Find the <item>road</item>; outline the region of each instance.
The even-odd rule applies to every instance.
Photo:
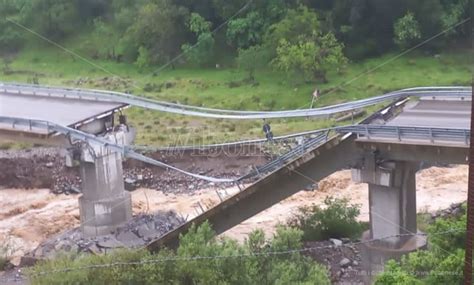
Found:
[[[4,93],[0,92],[0,116],[5,117],[14,117],[49,121],[64,126],[71,126],[75,124],[104,114],[120,108],[126,105],[121,103],[107,102],[99,102],[60,98],[54,97],[55,98],[36,96],[31,96],[18,94]]]
[[[386,124],[390,126],[400,126],[423,127],[439,128],[462,129],[470,129],[470,121],[471,109],[470,104],[462,100],[450,100],[446,99],[442,100],[431,100],[421,99],[420,101],[412,103],[405,107],[402,113],[397,116]]]

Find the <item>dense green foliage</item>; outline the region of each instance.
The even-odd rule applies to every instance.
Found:
[[[36,265],[30,273],[32,284],[263,284],[330,284],[326,269],[312,260],[297,253],[274,255],[269,255],[264,253],[282,251],[301,248],[301,240],[302,232],[295,229],[280,227],[272,240],[266,241],[262,230],[251,233],[244,244],[240,245],[235,241],[227,239],[217,240],[208,222],[198,227],[194,227],[185,235],[180,237],[180,245],[176,253],[165,249],[154,255],[144,250],[138,251],[124,250],[101,256],[86,255],[72,256],[65,256]],[[34,272],[56,270],[101,264],[139,262],[144,263],[103,268],[99,268],[67,271],[33,277]],[[243,255],[243,257],[186,259],[187,257],[204,256],[236,256]],[[153,260],[167,259],[160,262],[153,262]]]
[[[421,39],[421,34],[419,24],[412,13],[410,12],[403,17],[397,20],[394,27],[395,41],[399,46],[404,48],[414,44],[415,41]]]
[[[328,197],[324,201],[324,205],[314,205],[310,207],[303,207],[289,220],[289,226],[298,228],[303,231],[303,240],[307,241],[324,240],[331,238],[339,238],[346,237],[351,238],[360,236],[364,226],[356,220],[360,212],[359,205],[350,205],[348,199],[343,199]]]
[[[10,20],[42,33],[39,29],[26,21],[25,0],[0,0],[0,69],[3,81],[10,81],[72,86],[120,91],[155,99],[193,105],[227,109],[254,110],[278,110],[308,107],[315,87],[321,90],[322,97],[313,104],[317,107],[370,97],[402,88],[429,85],[470,85],[472,78],[472,64],[465,59],[471,57],[471,51],[463,48],[461,40],[466,39],[468,23],[446,36],[437,38],[422,48],[444,47],[440,50],[419,49],[394,60],[398,52],[393,32],[381,33],[376,38],[373,31],[384,25],[393,30],[396,21],[410,12],[418,22],[422,36],[413,43],[422,42],[430,34],[425,34],[428,14],[415,7],[418,1],[389,21],[382,17],[374,24],[374,14],[390,3],[375,7],[372,1],[320,1],[254,0],[225,25],[225,20],[234,15],[248,1],[201,0],[197,1],[103,0],[73,1],[80,16],[72,32],[50,37],[69,50],[87,58],[87,63],[15,25]],[[201,144],[262,137],[261,120],[243,121],[216,120],[184,117],[130,107],[126,112],[134,126],[138,128],[137,143],[154,145]],[[302,59],[291,59],[289,73],[279,71],[275,59],[280,37],[284,38],[293,50],[298,47],[298,34],[311,39],[312,30],[323,36],[333,34],[349,61],[338,70],[331,65],[326,75],[327,82],[310,71],[320,63],[303,53]],[[348,123],[338,123],[333,120],[313,120],[285,119],[271,121],[273,132],[279,135]],[[467,1],[442,1],[442,5],[451,7],[436,33],[445,27],[444,23],[465,18]],[[205,44],[213,45],[213,50],[200,49],[198,38],[208,39],[207,33],[191,31],[191,18],[193,14],[199,15],[207,31],[219,28]],[[293,24],[301,19],[317,20],[307,25],[301,25],[289,33],[273,31],[288,20],[287,14],[296,12]],[[296,60],[306,63],[308,79],[304,80],[302,70],[294,69]],[[175,22],[172,27],[159,29],[164,18]],[[379,56],[353,60],[358,57],[377,54],[376,49],[389,52]],[[192,61],[194,54],[204,53],[203,63]],[[320,43],[302,40],[313,51]],[[185,46],[195,46],[190,53],[182,53]],[[163,68],[163,64],[177,55],[181,56]],[[160,47],[162,41],[173,47],[169,49]],[[172,34],[175,43],[166,40]],[[384,42],[389,44],[387,48],[381,49]],[[154,6],[162,10],[148,9]],[[320,80],[316,84],[308,80]]]
[[[16,51],[27,42],[42,41],[20,26],[27,27],[49,39],[60,42],[76,36],[86,36],[79,49],[92,58],[113,59],[119,61],[136,62],[140,68],[167,63],[184,51],[185,56],[174,62],[173,66],[187,63],[202,66],[213,66],[237,57],[238,51],[257,46],[269,50],[276,69],[294,72],[308,80],[324,79],[328,69],[337,69],[346,62],[345,57],[356,58],[388,52],[398,46],[405,48],[456,24],[468,17],[472,0],[422,0],[418,1],[398,0],[366,0],[354,1],[344,0],[328,1],[264,0],[244,1],[202,0],[198,1],[180,0],[139,0],[135,1],[115,0],[110,1],[82,0],[0,0],[0,50],[4,52]],[[452,41],[467,38],[469,23],[445,34],[443,43],[427,47],[437,48]]]
[[[339,43],[332,33],[323,34],[316,13],[311,11],[305,7],[300,7],[295,10],[289,10],[286,16],[279,22],[271,26],[270,31],[266,37],[267,45],[271,50],[276,50],[276,55],[273,61],[274,66],[280,70],[289,73],[293,72],[295,75],[302,76],[307,81],[314,79],[320,79],[324,82],[327,81],[326,76],[327,72],[332,69],[338,69],[347,62],[342,50],[343,46]]]
[[[377,278],[376,284],[382,284],[386,285],[395,284],[462,284],[462,271],[464,267],[464,252],[465,240],[466,212],[464,207],[464,212],[462,216],[458,217],[442,218],[437,219],[433,224],[428,227],[428,232],[429,250],[414,252],[403,258],[400,263],[391,260],[387,265],[384,272]]]

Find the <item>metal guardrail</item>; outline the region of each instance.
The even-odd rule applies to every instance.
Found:
[[[141,107],[149,109],[177,114],[212,118],[231,119],[253,119],[276,118],[305,117],[326,117],[333,114],[350,111],[377,104],[389,100],[393,100],[405,97],[413,96],[420,97],[451,97],[455,96],[470,97],[472,92],[470,87],[463,87],[457,86],[451,87],[447,86],[441,87],[421,87],[405,89],[366,99],[324,107],[311,109],[304,109],[280,111],[241,111],[217,109],[208,108],[184,105],[154,100],[118,92],[84,89],[53,87],[23,84],[5,83],[0,83],[0,91],[7,93],[16,93],[37,96],[45,96],[61,98],[72,98],[81,100],[110,101]]]
[[[90,144],[97,144],[117,151],[121,153],[126,157],[142,161],[149,164],[177,171],[184,174],[195,178],[217,183],[230,183],[238,181],[234,179],[216,178],[197,174],[186,171],[165,163],[145,156],[134,151],[127,146],[120,145],[106,139],[71,128],[63,126],[50,122],[42,120],[36,120],[20,118],[4,117],[0,117],[0,123],[16,125],[17,126],[23,126],[27,128],[33,128],[45,130],[49,133],[57,133],[62,134],[72,139],[75,139]]]
[[[91,141],[114,148],[122,152],[125,156],[140,160],[154,165],[175,170],[187,175],[212,182],[235,182],[273,171],[306,152],[315,148],[327,140],[331,131],[335,131],[339,133],[354,133],[359,136],[385,138],[408,139],[427,139],[432,142],[436,140],[451,141],[462,141],[467,145],[469,141],[469,130],[462,130],[431,128],[399,127],[370,125],[357,125],[341,127],[336,127],[287,135],[274,138],[280,140],[311,135],[316,135],[294,149],[272,161],[237,179],[223,179],[193,174],[135,152],[131,148],[112,144],[108,141],[76,130],[49,122],[19,118],[0,117],[0,123],[11,124],[14,129],[16,125],[23,125],[29,130],[36,128],[74,136],[78,139],[87,142]],[[350,108],[349,111],[381,101],[403,98],[410,94],[420,97],[437,96],[471,96],[469,87],[421,87],[403,90],[372,98],[315,109],[309,111],[339,112],[338,110]],[[62,94],[62,97],[72,96],[79,99],[92,98],[99,101],[106,98],[111,100],[124,97],[122,93],[91,90],[71,89],[61,89],[46,87],[40,87],[32,85],[15,85],[20,93],[25,92],[25,87],[34,95],[43,96],[36,91],[39,89],[48,91],[50,96]],[[175,150],[198,149],[227,146],[262,143],[267,140],[260,139],[202,146],[185,146],[166,148],[162,150]],[[259,114],[278,114],[305,111],[309,110],[291,110],[293,111],[265,112]],[[9,92],[12,85],[0,83],[0,91]],[[125,97],[131,100],[151,100],[140,98],[125,94]],[[236,113],[257,114],[249,112],[231,111]],[[221,111],[227,112],[227,110],[210,109],[214,112]],[[196,107],[178,105],[185,108],[198,108]],[[167,103],[167,108],[177,104]],[[137,147],[136,149],[147,149],[147,147]]]
[[[355,125],[329,128],[324,130],[319,130],[319,135],[306,141],[289,152],[237,179],[228,179],[211,177],[188,172],[165,163],[145,156],[134,151],[129,147],[116,144],[103,138],[97,137],[72,128],[62,126],[46,121],[26,119],[22,118],[0,117],[0,123],[9,124],[16,126],[22,126],[29,129],[35,128],[45,130],[48,132],[56,132],[87,143],[96,143],[120,152],[126,157],[139,160],[152,165],[174,170],[193,177],[211,182],[220,183],[233,183],[259,175],[273,171],[305,153],[318,147],[329,139],[329,132],[332,131],[343,134],[352,133],[360,137],[365,137],[368,139],[386,138],[393,139],[400,141],[410,139],[426,141],[433,143],[440,141],[445,142],[461,142],[466,145],[469,145],[470,134],[470,130],[466,129],[431,128],[421,127],[406,127],[379,125]]]
[[[432,143],[439,142],[460,142],[466,145],[469,145],[470,137],[470,129],[453,129],[441,128],[419,127],[388,126],[385,125],[355,125],[335,128],[336,133],[353,133],[360,137],[364,137],[368,139],[394,139],[398,141],[409,140],[417,140],[427,141]]]
[[[329,138],[329,131],[321,131],[317,137],[308,139],[309,140],[304,141],[299,145],[288,152],[280,156],[268,163],[262,166],[256,168],[248,174],[243,176],[238,179],[242,180],[251,178],[272,172],[277,169],[283,166],[292,160],[293,160],[325,143]]]
[[[222,143],[203,145],[194,145],[180,146],[158,147],[153,147],[141,145],[130,146],[134,149],[141,151],[173,151],[196,150],[204,150],[213,148],[228,147],[238,146],[245,145],[253,145],[262,144],[268,142],[268,139],[255,139],[251,140],[246,140]],[[308,131],[280,136],[274,137],[272,140],[277,142],[295,138],[308,136],[317,135],[330,129],[320,129],[318,130]]]

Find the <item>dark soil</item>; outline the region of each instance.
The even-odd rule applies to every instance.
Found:
[[[18,188],[25,189],[50,188],[54,193],[73,192],[81,191],[81,180],[79,174],[79,167],[69,168],[65,166],[65,159],[59,148],[36,148],[25,150],[0,150],[0,188]],[[146,155],[187,171],[204,175],[218,177],[238,177],[249,172],[255,166],[264,164],[267,160],[264,154],[257,148],[244,147],[237,150],[179,151],[166,151],[147,153]],[[175,171],[171,171],[158,167],[147,165],[139,161],[127,160],[123,164],[125,181],[127,188],[143,187],[160,190],[166,192],[190,192],[209,187],[211,183],[182,174]]]

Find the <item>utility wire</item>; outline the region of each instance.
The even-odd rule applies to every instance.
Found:
[[[10,18],[6,18],[6,22],[7,21],[22,29],[51,44],[71,55],[78,58],[83,61],[103,71],[108,74],[119,78],[124,79],[123,77],[110,71],[104,67],[99,65],[95,63],[83,56],[67,48],[52,40],[37,32]],[[214,29],[210,34],[214,34],[225,26],[232,20],[243,12],[249,7],[253,0],[250,0],[245,4],[235,13]],[[153,72],[152,74],[155,74],[163,70],[186,54],[189,50],[181,53]],[[195,48],[202,42],[198,40],[195,44],[190,47],[191,50]],[[136,88],[141,88],[133,83],[131,84]]]
[[[29,32],[47,42],[57,47],[67,53],[78,58],[83,61],[101,70],[110,75],[123,79],[122,77],[116,74],[111,72],[105,68],[99,65],[71,50],[66,48],[63,46],[55,42],[33,30],[10,18],[6,18],[6,22],[7,21]]]
[[[94,269],[100,269],[124,266],[135,266],[151,264],[156,264],[168,262],[191,261],[198,261],[211,260],[235,258],[250,258],[266,256],[277,256],[309,252],[321,249],[326,249],[337,248],[338,246],[332,245],[326,245],[328,246],[308,247],[278,251],[258,252],[247,253],[243,254],[227,255],[195,256],[177,257],[162,258],[129,262],[116,262],[75,267],[66,268],[48,271],[33,271],[30,275],[30,277],[37,277],[61,273]],[[410,236],[429,236],[425,233],[416,233],[414,234],[401,234],[388,236],[364,241],[347,243],[341,245],[338,247],[348,247],[381,241],[388,239]],[[444,235],[459,232],[464,232],[466,228],[451,228],[451,229],[444,231],[433,233],[430,235]]]
[[[373,72],[392,62],[397,59],[414,50],[422,46],[444,34],[457,27],[471,20],[471,17],[468,17],[438,33],[410,48],[403,51],[395,56],[390,58],[382,63],[366,71],[360,73],[351,79],[340,84],[332,88],[332,90],[323,95],[328,95],[334,92],[340,88],[348,85],[357,80],[363,76]],[[300,109],[304,107],[309,104],[306,104],[297,109]]]
[[[245,4],[235,13],[230,17],[218,26],[215,29],[211,31],[211,34],[214,34],[229,23],[232,20],[240,14],[246,10],[253,1],[254,0],[250,0]],[[162,66],[154,71],[152,74],[156,74],[160,72],[179,59],[189,52],[190,51],[184,51],[178,55]],[[202,41],[198,40],[195,44],[190,47],[190,49],[193,49],[200,45]]]

